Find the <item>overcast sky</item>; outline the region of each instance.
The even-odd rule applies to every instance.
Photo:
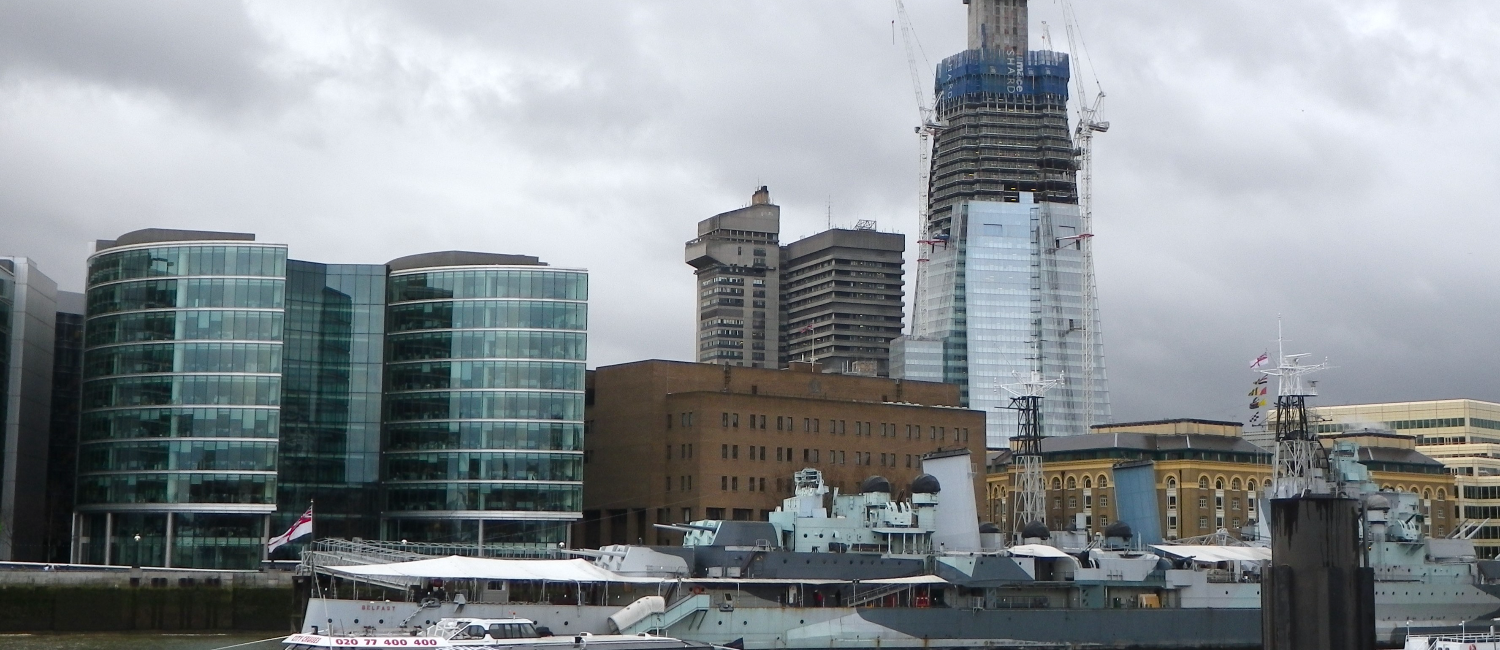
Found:
[[[460,249],[533,254],[554,265],[592,271],[591,367],[646,358],[692,359],[695,289],[681,250],[703,217],[744,205],[762,183],[783,208],[783,242],[835,225],[874,218],[882,229],[913,233],[917,215],[917,112],[892,5],[882,0],[503,2],[68,2],[0,0],[0,254],[31,256],[66,289],[80,290],[89,241],[147,227],[251,231],[313,261],[378,263],[419,251]],[[1249,360],[1273,345],[1280,313],[1292,351],[1326,355],[1337,368],[1321,374],[1322,403],[1468,397],[1500,401],[1495,201],[1500,129],[1500,44],[1496,3],[1359,0],[1074,0],[1113,128],[1096,140],[1096,259],[1114,418],[1248,418]],[[964,7],[959,0],[907,0],[929,65],[964,48]],[[1032,48],[1040,50],[1041,20],[1050,22],[1055,50],[1068,48],[1054,1],[1032,0]]]

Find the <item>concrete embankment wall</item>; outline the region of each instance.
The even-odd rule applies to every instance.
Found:
[[[263,630],[273,632],[292,631],[302,616],[291,574],[278,572],[222,572],[151,570],[0,570],[0,632],[175,630]]]

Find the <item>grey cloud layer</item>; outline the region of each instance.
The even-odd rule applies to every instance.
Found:
[[[520,252],[594,270],[593,360],[597,363],[693,355],[693,282],[680,253],[698,218],[743,204],[755,184],[768,184],[784,211],[786,240],[815,232],[831,213],[838,224],[865,217],[909,234],[915,225],[915,120],[903,49],[893,41],[887,4],[856,1],[768,2],[391,3],[0,3],[0,210],[6,253],[33,255],[65,285],[80,285],[85,241],[148,226],[249,230],[292,245],[295,256],[331,261],[381,261],[419,250],[465,248]],[[1328,402],[1466,396],[1500,400],[1490,369],[1500,362],[1493,283],[1494,122],[1495,8],[1477,1],[1441,6],[1388,2],[1075,2],[1115,127],[1097,141],[1097,243],[1110,379],[1118,418],[1181,416],[1244,418],[1248,359],[1267,347],[1282,312],[1295,348],[1330,355],[1337,366],[1322,382]],[[963,47],[963,5],[956,0],[909,3],[931,61]],[[1046,19],[1059,46],[1065,43],[1054,3],[1035,0],[1033,28]]]

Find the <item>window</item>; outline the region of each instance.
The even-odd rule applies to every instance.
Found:
[[[1201,530],[1206,530],[1208,525],[1208,520],[1206,516],[1199,516],[1198,528]]]
[[[1224,508],[1224,497],[1220,495],[1215,495],[1215,509],[1222,511]]]
[[[1108,507],[1108,495],[1101,494],[1098,498],[1098,504],[1101,509]]]
[[[765,477],[761,477],[759,480],[759,491],[764,492],[766,491],[766,486]]]
[[[728,491],[728,476],[721,476],[721,491]]]
[[[1108,482],[1107,476],[1100,474],[1097,480],[1097,486],[1102,489],[1109,487]]]
[[[759,428],[763,430],[767,428],[767,415],[759,415]]]
[[[1168,524],[1169,528],[1175,531],[1178,525],[1177,516],[1173,515],[1168,517]]]
[[[1093,504],[1092,501],[1092,494],[1084,494],[1084,509],[1091,509]]]
[[[1169,476],[1166,480],[1166,485],[1168,489],[1175,489],[1177,486],[1177,482],[1175,478]]]
[[[730,486],[731,491],[738,491],[739,485],[738,476],[729,477],[731,481]]]
[[[811,432],[811,420],[808,418],[804,418],[803,429],[804,432]]]
[[[1237,497],[1231,499],[1231,510],[1238,511],[1241,509],[1241,503],[1239,498]]]
[[[1237,517],[1232,519],[1232,525],[1235,530],[1241,528],[1241,519]]]
[[[1068,507],[1070,510],[1077,509],[1078,501],[1076,496],[1068,496]]]
[[[1177,495],[1173,494],[1168,496],[1168,508],[1175,508],[1177,505]]]
[[[1224,478],[1220,477],[1215,480],[1215,490],[1223,490],[1225,485]]]
[[[721,414],[721,427],[728,427],[730,420],[730,414],[726,412]]]
[[[1083,482],[1083,488],[1089,489],[1093,487],[1093,482],[1091,477],[1084,477]]]
[[[721,459],[729,459],[728,450],[728,444],[721,444]]]
[[[1200,476],[1199,483],[1199,489],[1207,489],[1209,485],[1208,477],[1204,476]]]
[[[672,444],[668,444],[666,447],[666,460],[672,460]]]
[[[1208,506],[1208,500],[1206,496],[1202,496],[1204,497],[1199,497],[1198,504],[1198,508],[1202,509],[1206,509]]]
[[[1067,477],[1067,489],[1076,489],[1077,485],[1076,478],[1071,476]]]
[[[1054,477],[1052,480],[1052,489],[1058,490],[1062,489],[1062,485],[1060,477]]]
[[[1232,480],[1231,489],[1237,491],[1241,489],[1241,480],[1237,477]]]
[[[725,508],[707,508],[706,511],[708,520],[722,520],[725,516]]]
[[[731,459],[738,459],[739,457],[738,451],[739,449],[738,445],[732,445],[731,448]]]
[[[692,508],[688,507],[681,508],[681,521],[685,523],[692,521]]]
[[[1057,510],[1061,509],[1061,497],[1054,497],[1053,502],[1053,510]]]
[[[756,480],[752,477],[747,477],[747,491],[755,491],[756,485]]]
[[[732,413],[730,419],[731,427],[738,428],[739,424],[739,413]]]
[[[674,418],[672,414],[666,414],[666,428],[671,430]]]
[[[912,468],[912,456],[908,454],[909,455],[905,455],[905,468]]]
[[[665,490],[669,492],[672,490],[672,476],[665,476]]]

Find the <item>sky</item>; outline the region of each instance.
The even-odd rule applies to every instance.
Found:
[[[378,263],[421,251],[463,249],[536,255],[552,265],[591,270],[591,367],[648,358],[693,358],[695,282],[681,254],[699,219],[743,206],[761,184],[782,207],[783,242],[865,218],[910,237],[917,225],[918,109],[892,3],[875,0],[679,0],[571,2],[255,2],[134,0],[128,3],[0,0],[0,254],[29,256],[65,289],[79,291],[92,241],[147,227],[255,232],[260,240],[289,244],[293,258],[339,263]],[[1319,375],[1320,402],[1332,404],[1464,397],[1500,401],[1495,208],[1500,143],[1500,39],[1493,38],[1500,5],[1479,0],[1420,3],[1385,0],[1073,0],[1081,42],[1112,128],[1095,139],[1095,254],[1114,421],[1190,417],[1245,421],[1254,356],[1275,349],[1279,316],[1289,348],[1335,366]],[[924,87],[938,60],[965,48],[961,0],[909,0]],[[1041,49],[1045,20],[1054,49],[1070,49],[1056,1],[1032,0],[1032,49]]]

